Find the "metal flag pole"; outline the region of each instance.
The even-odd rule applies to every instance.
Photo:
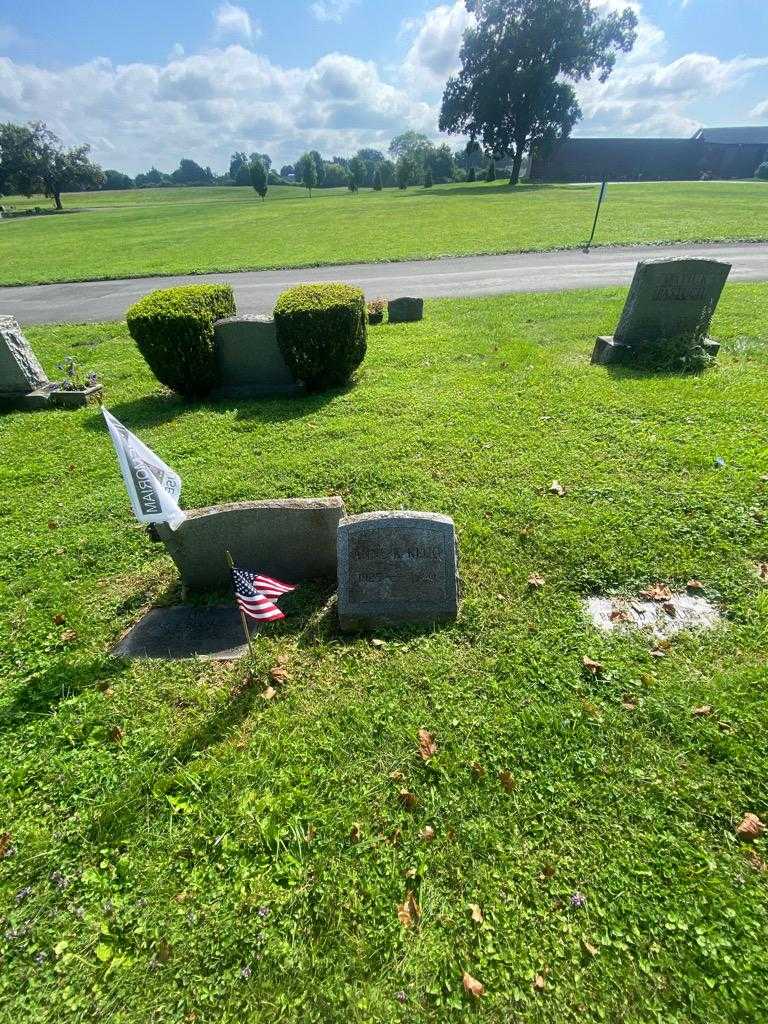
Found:
[[[241,608],[239,608],[240,616],[244,632],[248,645],[250,653],[253,654],[254,650],[250,632],[245,614]],[[227,549],[226,554],[230,570],[234,570],[235,566],[230,552]]]
[[[605,195],[607,187],[607,179],[603,179],[600,190],[591,235],[583,251],[588,254],[594,238],[600,211]]]

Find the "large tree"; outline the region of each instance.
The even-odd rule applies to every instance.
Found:
[[[17,191],[28,196],[39,193],[53,199],[57,209],[62,209],[61,194],[66,191],[80,191],[98,188],[105,182],[102,170],[88,159],[90,148],[87,144],[65,150],[56,135],[41,122],[34,122],[25,127],[9,123],[0,125],[0,192]]]
[[[465,0],[467,9],[475,15],[475,24],[466,30],[460,54],[461,71],[449,79],[444,92],[439,123],[440,130],[468,135],[472,141],[480,139],[485,149],[497,157],[511,155],[513,160],[510,183],[517,184],[524,153],[529,148],[546,149],[569,135],[581,114],[573,83],[599,72],[599,81],[605,81],[613,69],[618,52],[629,52],[636,38],[637,17],[629,6],[621,12],[599,13],[588,0]]]
[[[263,163],[258,159],[254,159],[250,165],[249,170],[250,178],[252,186],[263,201],[265,199],[268,189],[268,173]]]

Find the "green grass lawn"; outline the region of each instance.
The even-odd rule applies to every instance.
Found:
[[[597,196],[596,186],[523,186],[511,190],[506,183],[480,183],[352,194],[345,190],[316,190],[311,200],[304,190],[291,187],[272,188],[265,203],[247,188],[186,188],[70,195],[65,197],[66,215],[0,221],[0,284],[11,284],[379,261],[580,246],[589,235]],[[597,232],[598,244],[743,239],[768,240],[768,186],[759,182],[700,182],[612,185]]]
[[[184,506],[277,496],[342,494],[351,513],[398,507],[448,512],[458,524],[464,599],[460,620],[449,628],[379,633],[385,645],[340,636],[324,606],[332,588],[306,586],[284,602],[288,619],[265,630],[253,657],[236,664],[114,662],[106,652],[149,604],[177,597],[173,564],[134,521],[98,409],[0,417],[0,836],[0,1019],[4,1022],[445,1022],[757,1022],[764,1019],[768,838],[746,848],[733,833],[745,811],[768,819],[768,592],[754,566],[768,557],[764,518],[768,511],[768,285],[730,285],[712,331],[724,344],[718,367],[699,376],[649,375],[589,366],[593,338],[615,326],[624,295],[621,290],[429,302],[424,323],[372,329],[358,383],[345,392],[293,400],[185,405],[156,386],[122,325],[31,328],[27,333],[49,372],[69,352],[106,380],[108,407],[184,477]],[[582,616],[584,595],[637,589],[659,580],[681,587],[694,576],[725,615],[716,631],[678,637],[659,660],[646,637],[599,635]],[[421,909],[417,927],[404,928],[396,914],[410,886]],[[290,677],[272,701],[261,696],[280,657]],[[427,764],[418,757],[418,728],[431,729],[440,749]],[[471,1011],[461,984],[465,969],[487,988]],[[601,678],[583,674],[584,654],[606,665]],[[567,488],[563,499],[547,493],[553,477]],[[398,797],[404,787],[418,799],[409,812]],[[525,582],[534,571],[547,581],[537,592]],[[707,703],[715,712],[697,719],[691,709]]]

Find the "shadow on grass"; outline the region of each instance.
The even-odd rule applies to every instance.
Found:
[[[559,186],[538,183],[510,185],[507,180],[503,180],[490,183],[479,182],[452,188],[444,191],[414,186],[409,191],[411,195],[426,197],[433,197],[443,199],[470,195],[476,198],[493,195],[518,196],[541,190],[557,188]]]
[[[0,734],[11,731],[29,718],[38,718],[49,713],[56,704],[97,686],[113,685],[128,671],[128,665],[105,657],[100,657],[88,664],[72,665],[62,661],[52,666],[29,685],[25,685],[11,702],[0,709]]]
[[[110,413],[131,431],[137,432],[143,428],[152,428],[192,413],[202,413],[234,411],[238,420],[251,420],[265,424],[286,422],[316,413],[331,401],[355,387],[353,383],[346,387],[329,390],[321,393],[277,398],[269,396],[264,398],[205,400],[197,402],[187,401],[175,395],[149,395],[145,397],[108,406]],[[100,433],[106,430],[102,414],[98,412],[84,423],[86,429]]]

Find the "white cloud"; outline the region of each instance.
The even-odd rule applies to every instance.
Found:
[[[749,112],[749,117],[753,119],[768,118],[768,99],[759,103]]]
[[[403,33],[416,33],[404,60],[404,70],[408,80],[415,85],[427,89],[443,88],[447,78],[459,68],[459,52],[464,31],[473,20],[473,16],[467,11],[464,0],[457,0],[451,5],[440,5],[428,11],[423,17],[406,20],[402,26]]]
[[[249,41],[260,36],[261,32],[258,26],[254,24],[249,14],[244,8],[230,3],[226,0],[216,8],[213,15],[215,28],[215,35],[217,39],[238,38]]]
[[[360,0],[318,0],[310,4],[310,11],[315,18],[322,22],[333,22],[340,23],[351,8],[357,4]]]

